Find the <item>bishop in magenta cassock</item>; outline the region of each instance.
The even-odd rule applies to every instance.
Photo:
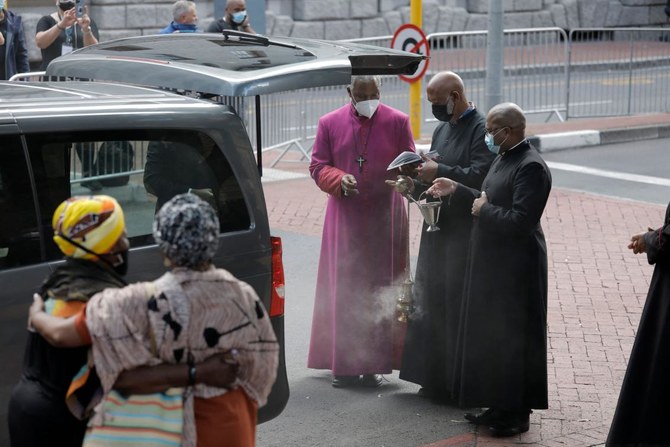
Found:
[[[319,121],[310,167],[311,176],[321,190],[329,194],[323,232],[308,361],[308,368],[331,370],[334,376],[333,386],[361,385],[378,386],[381,382],[380,374],[390,373],[393,368],[393,321],[398,288],[392,287],[403,282],[407,258],[407,216],[402,196],[384,182],[388,179],[395,179],[397,172],[387,170],[388,165],[403,151],[416,150],[407,115],[379,102],[379,83],[377,77],[352,77],[352,84],[348,89],[351,103],[325,115]]]

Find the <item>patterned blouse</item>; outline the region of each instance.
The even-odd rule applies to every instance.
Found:
[[[121,372],[144,365],[154,365],[162,363],[186,363],[190,357],[196,363],[216,353],[224,352],[236,348],[239,352],[237,358],[240,365],[236,385],[242,387],[259,407],[265,404],[276,377],[279,348],[268,315],[254,290],[227,271],[212,266],[208,271],[197,271],[185,268],[177,268],[152,282],[138,283],[119,289],[107,289],[91,298],[86,311],[86,322],[92,338],[94,363],[105,393],[110,391]],[[183,446],[194,446],[196,441],[193,407],[193,397],[209,398],[225,394],[228,390],[197,384],[186,389],[184,397],[184,419]],[[92,424],[101,424],[105,416],[98,406]]]

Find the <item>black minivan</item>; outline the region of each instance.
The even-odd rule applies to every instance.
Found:
[[[166,270],[150,233],[155,210],[170,197],[186,191],[205,192],[220,215],[220,247],[214,262],[253,286],[269,311],[281,348],[278,376],[267,404],[258,412],[261,423],[279,415],[287,403],[289,391],[284,358],[284,285],[280,238],[272,237],[261,181],[261,111],[264,95],[301,88],[347,84],[352,74],[412,74],[423,56],[369,46],[300,39],[274,39],[234,32],[219,34],[186,34],[127,38],[88,47],[54,60],[39,81],[0,82],[0,225],[0,360],[0,418],[5,421],[9,396],[20,375],[28,309],[33,293],[63,257],[52,240],[51,215],[58,204],[70,195],[103,194],[115,197],[124,209],[130,246],[128,281],[152,280]],[[255,153],[239,110],[240,97],[255,108]],[[8,445],[6,430],[0,430],[0,446]]]

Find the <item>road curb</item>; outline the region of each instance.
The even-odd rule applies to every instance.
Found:
[[[670,124],[656,124],[658,125],[643,126],[624,128],[600,130],[584,130],[552,133],[533,135],[528,136],[528,140],[539,152],[543,153],[569,149],[594,146],[663,138],[670,138]],[[430,143],[417,143],[415,145],[417,150],[428,151],[430,148]]]
[[[599,130],[583,130],[577,131],[535,135],[529,137],[530,142],[541,152],[550,152],[559,150],[629,142],[662,138],[670,138],[670,124],[616,129]]]

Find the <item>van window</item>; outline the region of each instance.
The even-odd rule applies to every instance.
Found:
[[[32,192],[29,173],[20,138],[16,136],[10,136],[2,135],[3,144],[0,154],[0,269],[16,267],[41,260],[41,254],[35,204]]]
[[[51,219],[55,208],[66,198],[76,195],[103,194],[116,198],[124,209],[127,231],[132,247],[153,244],[152,227],[154,215],[161,205],[177,194],[191,192],[209,202],[218,212],[222,233],[250,229],[250,221],[248,208],[236,177],[224,153],[216,142],[206,134],[192,131],[125,131],[117,132],[58,133],[30,135],[26,137],[30,162],[35,175],[42,230],[45,236],[45,256],[47,260],[60,259],[62,255],[52,240]],[[21,204],[24,221],[32,219],[33,233],[37,231],[35,214],[28,214],[27,205]],[[22,174],[23,189],[28,197],[23,201],[31,204],[28,174]],[[36,237],[36,256],[17,264],[22,265],[40,261],[39,237]],[[9,246],[3,233],[0,237],[0,248]],[[13,213],[20,213],[14,199],[11,205],[7,202]],[[18,265],[13,261],[0,264],[0,269]],[[11,231],[2,227],[0,232],[10,235]]]

